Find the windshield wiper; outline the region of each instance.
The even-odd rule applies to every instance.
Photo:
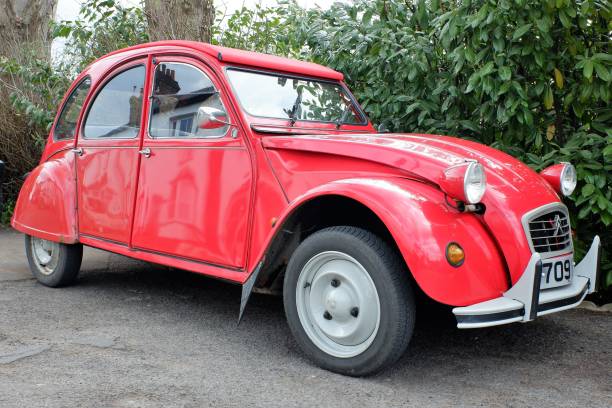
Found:
[[[297,120],[296,116],[298,108],[301,105],[302,95],[299,91],[298,94],[291,109],[289,113],[290,123],[293,127]]]

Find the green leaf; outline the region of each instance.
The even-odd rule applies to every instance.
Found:
[[[578,218],[581,219],[585,218],[585,217],[591,213],[591,208],[588,206],[584,206],[586,207],[581,208],[580,212],[579,210]]]
[[[544,95],[544,105],[547,110],[551,110],[553,107],[554,102],[554,98],[552,90],[549,85],[548,87],[547,85]]]
[[[530,23],[517,28],[513,34],[512,39],[514,41],[520,38],[526,33],[529,31],[532,26],[532,24]]]
[[[362,19],[362,24],[365,25],[369,25],[371,21],[373,13],[373,11],[374,10],[370,9],[364,13]]]
[[[554,76],[556,85],[558,89],[563,89],[564,83],[564,79],[563,75],[559,69],[555,68],[554,69]]]
[[[594,63],[594,67],[598,77],[604,81],[609,82],[611,78],[610,71],[604,66],[598,63]]]
[[[548,20],[544,19],[540,19],[536,21],[536,24],[538,28],[541,32],[546,33],[549,31],[549,25]]]
[[[511,69],[508,67],[502,67],[497,71],[499,71],[499,75],[501,80],[506,81],[510,80],[511,76]]]
[[[588,197],[592,195],[595,190],[595,186],[592,184],[588,184],[584,185],[581,191],[581,194],[584,196]]]
[[[592,60],[588,60],[588,59],[584,61],[583,72],[583,76],[588,79],[590,79],[592,76],[593,68],[593,64]]]
[[[570,28],[572,27],[572,23],[570,19],[564,11],[565,10],[560,10],[559,13],[559,18],[564,28]]]
[[[606,200],[604,196],[601,195],[597,197],[597,204],[601,210],[602,210],[606,209],[608,205],[608,201]]]
[[[493,46],[496,52],[500,52],[503,51],[505,44],[505,42],[503,38],[494,38],[493,41]]]
[[[593,59],[600,61],[604,61],[612,63],[612,56],[611,54],[601,53],[596,53],[593,55]]]

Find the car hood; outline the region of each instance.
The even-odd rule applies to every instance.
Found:
[[[351,134],[329,135],[266,136],[262,138],[263,146],[268,149],[292,150],[348,157],[365,161],[374,162],[395,168],[400,174],[437,184],[447,167],[470,160],[476,160],[484,166],[487,179],[487,190],[482,200],[486,207],[483,219],[504,252],[514,282],[518,279],[532,253],[525,251],[528,246],[521,219],[526,212],[549,203],[560,201],[556,192],[540,175],[520,161],[500,151],[478,143],[446,136],[417,134]]]

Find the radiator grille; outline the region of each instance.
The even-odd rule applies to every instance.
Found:
[[[539,253],[545,253],[561,251],[572,247],[571,230],[569,221],[567,215],[563,212],[559,210],[553,210],[544,214],[538,215],[528,221],[528,227],[533,250]]]

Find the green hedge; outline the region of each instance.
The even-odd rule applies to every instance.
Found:
[[[570,161],[577,167],[579,184],[573,196],[567,200],[577,235],[576,245],[580,256],[595,234],[600,234],[604,243],[603,266],[608,286],[612,284],[612,235],[610,229],[612,222],[612,110],[610,106],[612,91],[612,57],[609,53],[611,8],[606,1],[510,1],[425,1],[361,0],[351,4],[337,3],[327,10],[300,10],[293,5],[288,6],[287,18],[302,48],[302,56],[340,70],[374,122],[384,123],[393,130],[449,134],[476,140],[511,153],[539,170],[555,162]]]

